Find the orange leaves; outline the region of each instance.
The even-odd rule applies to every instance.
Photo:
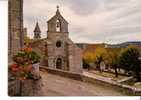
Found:
[[[85,52],[83,57],[87,63],[93,62],[94,58],[94,54],[95,56],[94,52]]]
[[[22,48],[22,51],[28,52],[32,52],[32,48],[28,47],[24,47],[26,48]]]
[[[87,63],[95,62],[97,59],[97,57],[102,57],[103,60],[106,60],[108,58],[108,54],[107,50],[103,47],[98,47],[93,50],[88,51],[90,50],[88,50],[85,52],[83,57]]]

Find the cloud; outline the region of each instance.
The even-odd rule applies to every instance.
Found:
[[[113,43],[136,40],[141,40],[141,6],[141,1],[139,0],[39,0],[25,0],[24,3],[24,21],[25,27],[29,28],[28,29],[28,32],[31,37],[33,37],[33,30],[37,20],[39,23],[40,27],[42,31],[42,37],[46,37],[47,25],[46,21],[50,19],[55,13],[56,12],[56,8],[55,8],[58,4],[60,7],[60,12],[69,23],[69,27],[70,37],[74,42],[107,42],[111,41]]]
[[[86,0],[49,0],[49,2],[54,4],[55,2],[57,4],[58,3],[62,6],[66,5],[68,8],[72,10],[75,14],[80,15],[85,15],[86,16],[93,13],[97,8],[98,6],[99,0],[91,0],[90,2]]]

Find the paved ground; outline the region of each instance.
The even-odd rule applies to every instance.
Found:
[[[84,70],[83,73],[84,71],[84,75],[86,71],[86,74],[88,71],[88,73],[93,75],[94,76],[103,78],[108,79],[112,81],[120,81],[120,80],[128,78],[127,76],[123,75],[118,75],[118,78],[117,76],[116,78],[114,73],[106,72],[104,72],[100,73],[99,71],[95,70],[88,70],[90,71]]]
[[[39,90],[37,95],[44,96],[118,96],[125,95],[120,92],[119,92],[112,88],[108,87],[104,87],[100,85],[96,84],[92,84],[79,81],[70,79],[68,78],[63,77],[56,75],[50,74],[46,72],[43,72],[42,70],[41,74],[42,78],[41,82],[42,86],[41,90]]]

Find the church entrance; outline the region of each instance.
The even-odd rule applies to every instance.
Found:
[[[56,68],[58,69],[62,69],[62,59],[61,58],[57,58],[56,63]]]

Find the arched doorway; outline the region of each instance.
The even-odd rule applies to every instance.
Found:
[[[61,58],[57,58],[56,63],[56,69],[62,69],[62,59]]]

